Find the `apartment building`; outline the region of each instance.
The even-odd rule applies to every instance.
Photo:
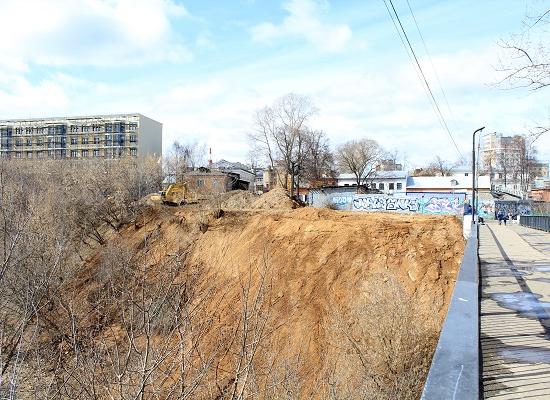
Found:
[[[511,136],[504,136],[497,132],[488,134],[484,137],[481,160],[483,164],[482,166],[485,170],[490,172],[497,180],[502,175],[511,173],[512,169],[520,163],[523,156],[525,156],[525,138],[519,135]]]
[[[34,159],[48,158],[53,159],[76,159],[134,157],[161,156],[162,152],[162,124],[138,113],[132,114],[100,115],[58,118],[0,120],[0,156],[5,158]]]

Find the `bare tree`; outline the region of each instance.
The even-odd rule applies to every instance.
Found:
[[[511,146],[514,150],[511,168],[513,172],[513,178],[515,182],[519,184],[520,190],[525,193],[529,190],[530,185],[536,176],[536,171],[534,167],[536,163],[537,150],[534,145],[533,140],[534,139],[533,135],[529,136],[523,135],[518,135],[512,138]]]
[[[512,87],[525,87],[534,90],[539,90],[550,85],[550,56],[548,46],[548,32],[547,28],[550,23],[550,10],[546,7],[539,9],[533,8],[526,17],[523,30],[519,33],[511,35],[509,39],[501,40],[500,45],[504,49],[506,56],[501,62],[500,70],[505,73],[502,83],[507,83]]]
[[[543,6],[539,8],[537,2],[530,2],[532,6],[528,9],[521,32],[512,35],[507,39],[501,40],[500,44],[505,54],[501,57],[499,69],[504,75],[499,85],[513,88],[527,88],[534,91],[538,91],[550,86],[550,49],[549,45],[550,33],[548,29],[550,22],[550,8],[543,2],[539,2]],[[550,130],[550,126],[542,124],[533,128],[531,132],[534,140]]]
[[[250,136],[253,146],[265,155],[272,169],[283,172],[279,176],[279,182],[284,188],[289,190],[292,198],[299,181],[299,176],[302,171],[306,153],[308,132],[307,122],[317,111],[308,97],[291,93],[275,101],[273,106],[266,107],[256,112],[254,124],[254,131]]]
[[[422,385],[429,369],[438,334],[438,323],[435,310],[424,312],[396,279],[385,275],[374,275],[366,289],[351,306],[348,312],[341,310],[335,312],[334,330],[333,335],[334,347],[339,348],[339,352],[331,356],[329,366],[329,377],[328,398],[416,399],[420,397]]]
[[[445,160],[438,155],[426,166],[421,168],[417,168],[412,174],[414,176],[451,176],[453,169],[458,165],[458,161],[453,163]]]
[[[436,156],[433,162],[429,165],[429,169],[432,169],[435,173],[436,175],[443,176],[449,176],[452,174],[452,170],[456,167],[456,163],[451,163],[445,160],[439,156]]]
[[[380,158],[384,153],[382,149],[376,141],[367,138],[359,140],[353,140],[345,143],[337,148],[336,155],[337,163],[341,171],[351,172],[355,177],[357,186],[359,191],[359,186],[364,185],[375,172],[375,167]]]
[[[176,140],[172,145],[172,147],[168,155],[165,159],[165,167],[167,175],[174,178],[178,182],[183,180],[183,176],[186,172],[194,170],[199,167],[205,165],[206,147],[196,142],[188,143],[180,143]]]
[[[323,131],[309,131],[306,137],[306,152],[303,171],[303,176],[310,181],[317,181],[323,178],[331,177],[335,175],[335,165],[334,156],[330,149],[329,143],[328,139]]]

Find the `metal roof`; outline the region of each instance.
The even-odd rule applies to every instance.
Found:
[[[369,175],[367,179],[405,179],[408,175],[406,171],[376,171]],[[354,174],[348,173],[342,173],[337,176],[337,180],[350,179],[356,179]]]
[[[472,176],[465,176],[455,175],[453,176],[448,176],[442,177],[438,176],[416,177],[409,176],[407,179],[407,188],[416,189],[471,189],[472,185]],[[481,189],[491,189],[490,176],[479,176],[478,179],[477,187]],[[452,181],[455,181],[453,185]]]

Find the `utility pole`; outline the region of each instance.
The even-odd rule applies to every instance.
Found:
[[[481,127],[473,132],[472,158],[472,214],[472,223],[476,223],[476,221],[475,216],[477,211],[476,208],[475,198],[476,188],[476,167],[475,144],[475,139],[476,133],[480,132],[486,127]]]

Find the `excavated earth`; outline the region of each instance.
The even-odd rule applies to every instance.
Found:
[[[110,239],[113,244],[134,249],[136,253],[147,251],[147,264],[153,273],[162,266],[162,260],[177,252],[187,251],[187,262],[200,270],[197,291],[215,287],[217,295],[212,297],[207,307],[217,318],[216,330],[210,333],[214,344],[216,335],[227,335],[223,328],[235,323],[239,316],[234,307],[242,296],[243,282],[250,278],[254,288],[263,274],[269,275],[269,318],[279,323],[268,338],[278,357],[300,354],[302,359],[301,375],[312,377],[321,369],[329,346],[329,324],[336,310],[353,303],[358,294],[373,280],[385,276],[397,279],[421,307],[435,311],[441,322],[445,315],[464,248],[460,223],[456,218],[448,216],[407,215],[388,213],[356,213],[310,208],[292,209],[290,203],[284,210],[227,210],[221,215],[190,208],[172,208],[158,205],[150,207],[140,216],[135,224],[128,225]],[[94,270],[100,262],[100,256],[91,256],[74,285],[85,300],[100,285],[94,283]],[[315,397],[311,388],[303,397]],[[143,245],[145,238],[147,242],[146,251]]]

